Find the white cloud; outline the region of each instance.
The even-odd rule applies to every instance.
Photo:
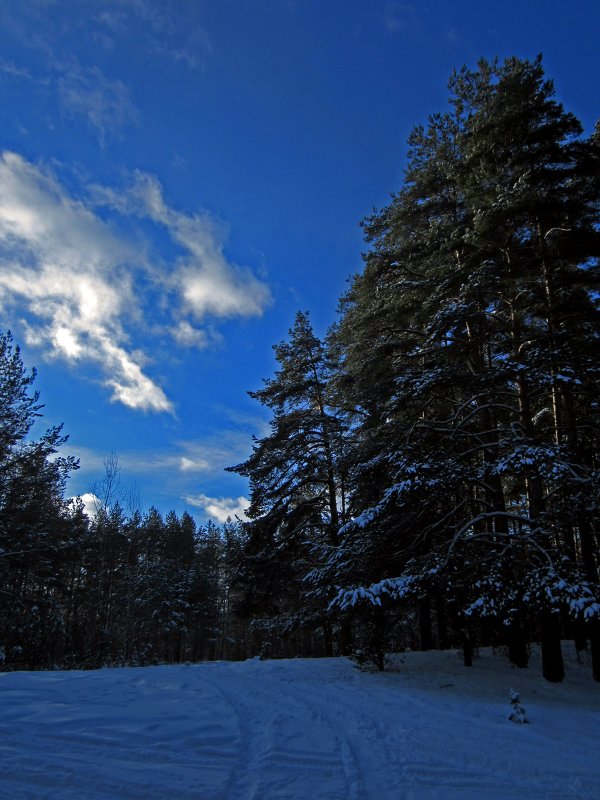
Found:
[[[186,456],[183,456],[178,459],[178,466],[180,471],[185,472],[201,472],[210,470],[210,463],[204,459],[193,459]]]
[[[95,494],[88,492],[81,495],[80,498],[83,503],[86,515],[91,518],[95,517],[102,505],[100,500]]]
[[[229,429],[222,429],[212,436],[204,440],[195,440],[179,442],[178,447],[179,469],[187,472],[194,471],[216,474],[246,459],[251,451],[251,437],[248,429],[233,430]]]
[[[123,348],[116,346],[107,339],[103,344],[104,350],[105,366],[112,369],[114,377],[108,378],[105,383],[113,389],[113,399],[131,408],[146,410],[171,412],[174,408],[161,388],[147,376],[143,372],[139,364]]]
[[[170,332],[176,342],[182,346],[186,347],[202,349],[206,348],[214,338],[207,331],[196,328],[190,324],[187,320],[180,320],[177,325],[171,328]]]
[[[108,205],[122,213],[127,213],[151,220],[167,228],[173,240],[179,244],[185,252],[172,276],[172,284],[180,294],[183,310],[199,321],[210,315],[223,318],[260,316],[272,300],[268,286],[257,278],[248,268],[240,267],[227,261],[223,251],[224,229],[208,213],[188,215],[169,208],[164,199],[161,185],[156,178],[146,173],[135,171],[132,185],[126,191],[118,191],[105,187],[95,187],[95,196],[98,202]]]
[[[267,436],[272,432],[270,421],[266,416],[260,415],[255,412],[249,413],[238,408],[233,408],[221,403],[216,403],[215,408],[225,420],[235,424],[237,428],[243,431],[246,438],[246,446],[249,437],[254,436],[261,438]],[[246,452],[239,452],[236,457],[239,459],[248,457],[248,447],[246,447]]]
[[[73,362],[84,361],[100,364],[104,376],[103,382],[113,390],[112,399],[135,409],[150,411],[172,411],[172,406],[161,387],[143,373],[139,360],[126,346],[128,338],[120,320],[139,314],[132,273],[125,267],[133,256],[132,248],[114,235],[106,225],[81,203],[70,198],[54,178],[14,153],[4,153],[0,161],[0,305],[15,304],[29,312],[36,321],[26,326],[27,342],[34,346],[44,346],[50,355]]]
[[[245,512],[248,508],[250,504],[249,499],[243,496],[235,498],[226,498],[222,497],[218,498],[212,497],[202,494],[184,496],[183,500],[193,506],[201,508],[205,511],[206,515],[222,523],[229,518],[234,519],[238,517],[243,520],[247,519]]]
[[[134,336],[152,324],[155,335],[170,335],[180,346],[204,348],[220,343],[221,337],[206,318],[260,315],[270,298],[269,288],[249,271],[230,264],[223,253],[223,234],[207,214],[187,215],[168,207],[157,179],[139,172],[130,191],[96,187],[92,194],[99,204],[110,205],[121,217],[124,229],[131,214],[145,218],[156,226],[165,227],[183,252],[171,265],[163,264],[151,241],[128,240],[100,217],[93,206],[71,196],[51,173],[14,153],[4,152],[0,158],[0,309],[16,308],[25,318],[22,322],[28,344],[45,349],[47,356],[63,359],[75,366],[93,363],[100,367],[99,378],[111,391],[112,400],[141,411],[173,412],[173,406],[161,386],[146,373],[148,356],[133,344]],[[201,319],[204,325],[192,324]]]

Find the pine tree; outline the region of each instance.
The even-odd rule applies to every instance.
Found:
[[[248,614],[262,616],[266,627],[276,626],[289,634],[301,624],[323,625],[325,652],[331,652],[329,624],[317,606],[308,599],[304,578],[311,569],[319,565],[325,551],[330,551],[338,546],[338,530],[344,519],[345,512],[338,458],[342,445],[343,431],[328,402],[327,387],[329,367],[324,346],[314,334],[307,314],[298,313],[287,341],[273,347],[280,367],[274,377],[265,381],[265,387],[249,394],[272,411],[271,434],[254,442],[253,453],[247,461],[229,469],[250,478],[251,504],[247,513],[252,521],[246,525],[247,540],[244,560],[237,579],[248,587],[245,604]]]
[[[553,99],[552,84],[544,79],[540,58],[533,62],[509,59],[502,65],[481,62],[476,71],[462,70],[451,81],[453,113],[431,116],[428,127],[414,130],[405,185],[388,207],[364,223],[371,247],[364,274],[355,279],[344,301],[336,335],[342,355],[335,384],[356,409],[357,443],[353,457],[351,512],[355,520],[342,531],[342,545],[336,557],[347,587],[338,596],[341,605],[356,597],[371,603],[385,596],[427,598],[444,592],[455,608],[455,623],[461,625],[478,613],[492,614],[522,638],[527,615],[528,584],[543,571],[547,580],[583,586],[597,580],[594,506],[597,495],[597,396],[598,392],[597,223],[597,140],[580,140],[580,124]],[[559,609],[547,601],[535,613],[538,623]],[[590,610],[593,594],[586,587],[579,601]]]

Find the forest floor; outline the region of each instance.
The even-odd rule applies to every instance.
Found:
[[[543,681],[537,653],[527,670],[512,669],[504,658],[483,649],[471,668],[464,668],[456,651],[403,654],[386,673],[361,673],[346,659],[225,662],[88,671],[0,673],[0,798],[8,800],[121,800],[381,800],[598,800],[600,796],[600,685],[592,680],[590,667],[567,657],[567,678],[558,685]],[[530,724],[510,722],[509,690],[518,690]]]

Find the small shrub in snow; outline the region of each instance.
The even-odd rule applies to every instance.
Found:
[[[518,724],[528,724],[529,720],[527,719],[525,710],[520,703],[520,698],[519,693],[512,689],[509,691],[509,700],[511,707],[511,712],[508,718],[509,720]]]

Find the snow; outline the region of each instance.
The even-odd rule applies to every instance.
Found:
[[[567,660],[567,678],[561,685],[543,682],[537,654],[527,670],[512,669],[505,659],[484,649],[472,668],[464,668],[456,651],[407,654],[396,659],[394,672],[364,674],[345,659],[226,662],[89,671],[0,673],[0,797],[7,800],[113,800],[120,797],[141,800],[301,800],[558,800],[569,796],[589,800],[600,798],[600,761],[597,750],[600,713],[600,686],[592,681],[590,666]],[[527,711],[528,725],[516,725],[508,720],[515,693]]]
[[[411,575],[394,578],[387,578],[367,587],[357,587],[349,589],[339,589],[338,593],[329,604],[329,609],[338,606],[343,610],[353,607],[365,602],[372,605],[382,606],[382,596],[387,595],[397,600],[414,592],[417,579]]]

